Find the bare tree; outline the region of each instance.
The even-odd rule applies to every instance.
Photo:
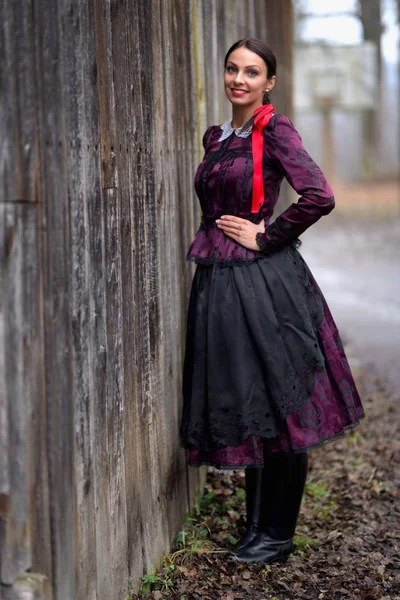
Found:
[[[364,40],[373,42],[376,48],[377,100],[376,107],[363,111],[363,159],[364,169],[367,176],[375,175],[376,153],[380,140],[377,108],[380,104],[380,100],[382,91],[382,49],[381,38],[383,30],[381,4],[381,0],[358,0],[359,17],[362,25],[363,35]]]

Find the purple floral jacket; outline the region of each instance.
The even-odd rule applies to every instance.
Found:
[[[233,132],[220,141],[223,136],[223,126],[215,125],[208,127],[203,138],[205,153],[195,175],[195,189],[203,212],[200,226],[187,254],[187,259],[206,264],[216,262],[239,264],[249,262],[283,248],[286,244],[298,244],[298,237],[311,225],[330,212],[336,206],[333,193],[321,170],[304,148],[301,138],[288,117],[275,113],[264,130],[263,174],[265,195],[263,204],[258,213],[251,213],[253,164],[251,142],[251,130],[247,137],[240,137]],[[224,214],[236,215],[258,224],[263,218],[266,231],[256,238],[261,251],[248,250],[230,238],[216,226],[215,220]],[[284,176],[300,197],[298,202],[292,204],[270,224],[270,220],[277,202],[281,183]]]

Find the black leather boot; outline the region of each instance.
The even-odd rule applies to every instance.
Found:
[[[259,532],[259,524],[260,508],[262,485],[262,474],[263,468],[245,468],[245,475],[246,499],[246,532],[242,538],[233,546],[233,551],[235,552],[243,548],[254,539]]]
[[[234,552],[233,559],[243,563],[259,562],[268,563],[280,561],[286,561],[293,550],[293,540],[308,470],[308,453],[305,451],[300,453],[286,452],[265,457],[265,466],[263,470],[262,492],[259,527],[260,531],[252,541],[240,550]]]

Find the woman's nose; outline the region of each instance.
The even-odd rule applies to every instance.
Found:
[[[235,78],[235,83],[240,83],[238,82],[242,83],[243,81],[243,74],[239,71],[237,71]]]

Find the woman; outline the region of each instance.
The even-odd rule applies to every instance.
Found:
[[[191,466],[210,465],[220,469],[245,469],[247,522],[247,532],[233,549],[233,559],[243,562],[285,561],[293,550],[293,539],[307,474],[308,449],[343,435],[345,429],[356,426],[365,415],[336,326],[322,293],[297,248],[300,244],[298,237],[311,225],[334,208],[333,193],[322,172],[303,147],[301,139],[288,117],[275,113],[268,96],[276,81],[276,60],[271,50],[261,40],[245,39],[233,44],[225,57],[224,80],[225,92],[232,105],[232,118],[223,124],[208,127],[203,138],[205,154],[195,176],[195,186],[203,214],[200,227],[189,249],[187,258],[197,263],[189,301],[183,381],[183,409],[180,433],[182,446],[188,450],[188,461]],[[283,176],[301,197],[270,224]]]

